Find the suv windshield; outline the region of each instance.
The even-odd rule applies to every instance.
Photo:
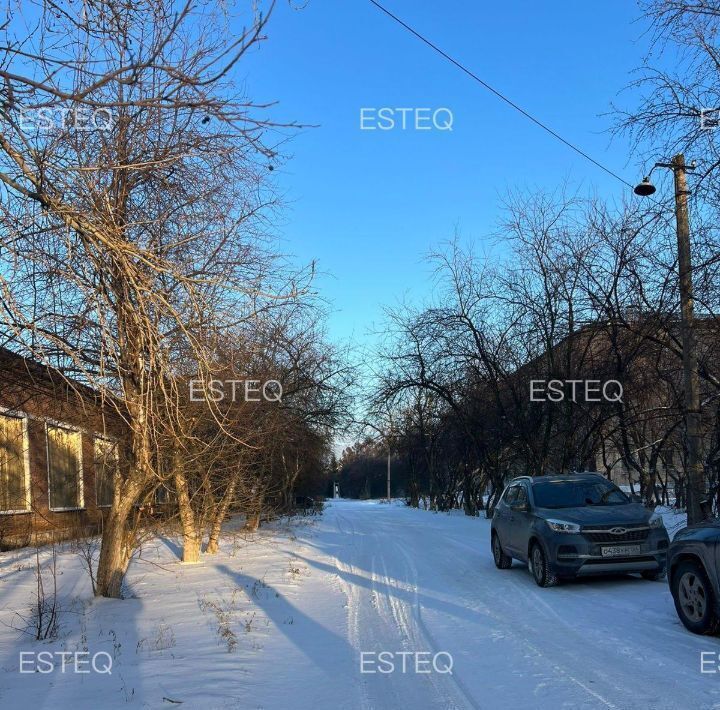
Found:
[[[533,494],[536,506],[547,508],[556,508],[617,505],[630,503],[629,499],[622,491],[609,481],[587,481],[569,480],[567,481],[537,482],[533,484]]]

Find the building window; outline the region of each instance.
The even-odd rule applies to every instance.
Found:
[[[94,464],[96,487],[96,502],[99,507],[112,505],[114,486],[114,476],[119,464],[117,442],[101,437],[94,437]]]
[[[62,510],[83,508],[81,436],[79,431],[60,426],[47,425],[47,434],[48,466],[49,488],[49,502],[51,510]]]
[[[20,512],[29,510],[29,471],[26,454],[26,420],[20,417],[2,414],[0,418],[0,512]]]

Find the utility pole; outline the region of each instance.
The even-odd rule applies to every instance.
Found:
[[[688,524],[699,522],[704,518],[702,506],[705,496],[705,484],[701,453],[701,417],[697,352],[697,343],[694,324],[694,304],[690,241],[687,180],[684,155],[680,153],[672,158],[671,164],[674,175],[676,218],[678,251],[679,283],[681,314],[681,333],[683,356],[684,402],[687,444],[687,489],[688,495],[687,508]]]
[[[702,464],[701,417],[697,352],[697,343],[694,320],[694,310],[688,200],[689,191],[687,187],[686,172],[695,168],[695,164],[686,165],[684,155],[680,153],[673,157],[670,163],[656,163],[654,167],[671,169],[674,175],[676,230],[678,251],[679,287],[681,314],[680,324],[682,347],[684,401],[683,406],[686,429],[687,451],[686,477],[687,493],[687,523],[692,524],[702,521],[706,516],[704,508],[706,495],[703,462]],[[633,191],[640,196],[650,196],[657,190],[647,175]]]
[[[386,493],[387,503],[389,504],[391,500],[391,446],[392,420],[390,416],[390,421],[386,430],[383,430],[367,421],[363,422],[363,425],[371,427],[381,435],[381,441],[384,437],[387,447],[387,468]]]

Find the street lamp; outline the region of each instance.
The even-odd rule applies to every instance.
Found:
[[[643,178],[643,179],[633,190],[636,195],[643,196],[649,196],[655,193],[656,189],[655,185],[651,182],[650,177],[655,168],[659,167],[671,169],[675,171],[680,170],[683,172],[695,170],[696,165],[695,161],[686,166],[683,154],[678,154],[673,158],[671,163],[655,163],[649,174]],[[685,195],[689,194],[683,175],[682,177],[683,185],[683,190]],[[678,196],[676,188],[676,201]]]
[[[699,392],[699,381],[694,322],[694,309],[689,225],[688,196],[690,192],[687,187],[686,172],[695,169],[695,161],[686,166],[683,153],[679,153],[668,163],[656,163],[651,171],[634,189],[635,194],[642,196],[652,195],[656,190],[649,177],[656,167],[671,169],[674,175],[676,227],[678,250],[679,283],[681,314],[681,331],[684,387],[684,412],[687,440],[687,482],[688,494],[687,507],[688,525],[704,519],[704,500],[705,496],[704,473],[701,458],[701,416]]]
[[[654,194],[656,191],[656,187],[652,184],[650,180],[650,176],[648,174],[634,189],[634,193],[640,196],[648,196]]]

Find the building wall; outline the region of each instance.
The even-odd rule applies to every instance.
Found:
[[[107,507],[98,507],[94,447],[94,436],[99,435],[118,441],[120,452],[125,432],[121,417],[109,407],[101,405],[94,392],[84,387],[68,385],[56,372],[3,351],[0,354],[0,413],[23,417],[26,423],[24,449],[30,480],[30,498],[28,512],[12,513],[0,511],[0,549],[44,543],[99,531]],[[49,482],[47,425],[62,425],[80,430],[81,444],[81,477],[82,502],[75,510],[51,510],[49,504]]]

